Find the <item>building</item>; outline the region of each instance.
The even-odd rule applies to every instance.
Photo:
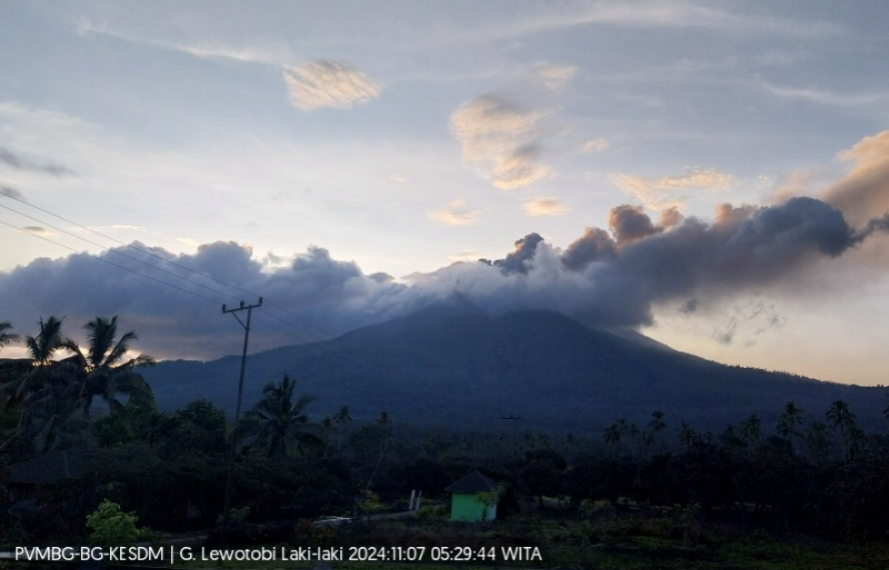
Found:
[[[446,488],[445,491],[452,493],[451,521],[476,522],[492,521],[496,519],[498,484],[478,471],[474,471]]]

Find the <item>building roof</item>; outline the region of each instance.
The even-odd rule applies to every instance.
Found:
[[[461,493],[489,492],[497,489],[497,483],[492,480],[478,471],[474,471],[458,481],[457,481],[444,490],[448,492]]]

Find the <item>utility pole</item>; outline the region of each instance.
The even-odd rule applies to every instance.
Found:
[[[261,296],[256,305],[245,305],[244,301],[240,301],[240,306],[232,309],[227,309],[225,304],[221,305],[223,314],[231,313],[241,325],[245,331],[240,371],[236,408],[229,459],[223,511],[222,536],[223,545],[227,544],[227,534],[230,517],[231,499],[233,483],[234,461],[236,450],[240,412],[241,408],[248,343],[252,313],[252,309],[261,307],[263,300]],[[236,312],[247,310],[246,324],[240,320]]]

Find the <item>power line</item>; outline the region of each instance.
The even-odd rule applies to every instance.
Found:
[[[0,207],[18,214],[49,227],[86,242],[100,248],[105,251],[116,254],[164,273],[187,282],[231,298],[237,299],[237,297],[228,293],[221,291],[200,283],[195,282],[173,272],[151,264],[143,260],[128,255],[122,252],[109,248],[63,229],[42,220],[0,204]],[[29,232],[37,237],[42,237],[35,233]]]
[[[260,318],[260,322],[303,343],[317,344],[325,350],[370,370],[392,374],[405,378],[410,378],[403,371],[373,362],[370,356],[360,353],[356,355],[349,352],[347,348],[330,346],[319,341],[345,341],[270,300],[268,303],[288,315],[324,333],[327,339],[309,331],[300,331],[320,339],[315,341],[285,331]],[[167,259],[154,253],[120,241],[79,223],[15,197],[3,194],[5,196],[100,236],[175,266],[229,288],[257,296],[252,292],[219,280]],[[0,204],[5,209],[98,247],[105,251],[114,253],[192,284],[227,297],[238,299],[233,295],[186,278],[173,272],[84,238],[40,219]],[[214,302],[215,300],[112,262],[101,257],[86,253],[88,256],[160,283]],[[34,232],[4,222],[0,222],[8,226],[43,240],[76,252],[74,248],[49,239]],[[267,315],[299,331],[299,327],[272,313]],[[367,365],[360,360],[368,360]]]
[[[54,213],[48,210],[32,204],[17,197],[4,194],[4,197],[10,198],[31,207],[126,247],[140,252],[204,278],[221,285],[255,297],[260,296],[256,293],[222,281],[178,263],[165,258],[147,250],[123,242],[89,227]],[[108,251],[110,251],[170,274],[178,278],[237,300],[238,297],[190,280],[141,260],[133,258],[115,250],[106,247],[61,229],[46,222],[5,206],[0,205],[1,207],[58,230]],[[314,336],[320,340],[338,340],[338,337],[272,301],[268,301],[268,304],[294,318],[323,333],[323,337],[305,330],[306,333]],[[272,314],[268,314],[273,318],[277,319],[286,324],[291,324]],[[303,342],[311,342],[304,339],[299,339]]]
[[[76,253],[81,253],[95,259],[156,282],[204,299],[214,303],[219,302],[211,298],[164,281],[115,263],[101,257],[85,252],[79,252],[74,248],[49,239],[44,236],[41,236],[35,233],[0,220],[0,223],[11,228],[18,230],[48,242],[70,250]]]

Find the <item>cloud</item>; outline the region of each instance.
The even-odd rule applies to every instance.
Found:
[[[334,259],[328,250],[314,246],[287,261],[286,256],[257,256],[250,247],[232,242],[203,243],[194,254],[177,255],[136,242],[138,249],[116,248],[97,255],[105,264],[84,253],[57,259],[38,259],[0,275],[0,290],[7,312],[3,317],[27,334],[40,317],[68,315],[68,323],[84,323],[96,315],[121,315],[122,327],[140,332],[139,348],[160,357],[214,357],[238,351],[243,331],[220,314],[220,306],[263,296],[267,302],[255,315],[250,344],[256,350],[319,339],[301,323],[308,320],[329,336],[406,314],[459,296],[492,316],[512,310],[543,309],[557,311],[594,326],[640,326],[652,324],[655,306],[684,301],[690,315],[694,312],[688,299],[731,299],[795,277],[830,258],[839,257],[857,246],[868,234],[849,227],[839,210],[815,198],[797,197],[770,207],[722,206],[711,222],[688,216],[669,227],[657,226],[635,205],[613,209],[613,235],[599,228],[589,228],[563,251],[533,232],[516,241],[512,250],[501,259],[457,263],[398,282],[387,275],[366,274],[353,262]],[[723,340],[730,341],[743,329],[754,336],[782,322],[777,312],[755,304],[741,305],[731,321],[720,330]],[[889,232],[888,216],[864,224],[868,231]]]
[[[734,303],[730,305],[728,313],[723,323],[714,328],[712,336],[717,342],[727,345],[731,345],[739,334],[744,338],[743,346],[751,346],[757,343],[757,337],[769,331],[783,327],[786,321],[785,317],[778,311],[774,302],[759,298],[743,303]]]
[[[511,189],[529,185],[546,177],[550,171],[549,167],[540,162],[540,150],[546,131],[541,125],[542,113],[524,110],[506,98],[496,95],[485,95],[463,105],[451,116],[451,131],[462,145],[463,158],[466,163],[490,163],[494,186],[503,189]]]
[[[557,90],[563,86],[575,76],[578,68],[572,65],[545,63],[540,63],[535,66],[536,75],[539,81],[549,90]]]
[[[55,163],[39,163],[23,158],[4,147],[0,147],[0,163],[15,169],[48,174],[57,177],[69,176],[74,175],[73,171],[66,167]]]
[[[456,226],[463,226],[473,224],[481,213],[479,210],[471,210],[466,207],[465,200],[458,199],[451,202],[444,208],[427,213],[428,218],[443,225]]]
[[[585,153],[598,153],[602,152],[607,149],[610,145],[605,139],[601,138],[597,138],[586,141],[581,147],[581,151]]]
[[[729,189],[735,181],[731,175],[711,169],[702,169],[692,168],[686,170],[683,174],[657,177],[644,177],[622,174],[613,174],[608,177],[617,187],[640,201],[648,208],[658,211],[673,208],[680,209],[685,205],[681,197],[676,197],[675,192],[685,190],[708,189],[712,191],[723,191]]]
[[[563,265],[569,269],[576,270],[583,269],[591,263],[600,260],[613,260],[618,252],[615,240],[606,231],[599,228],[586,228],[582,236],[570,244],[561,258]]]
[[[885,93],[838,93],[830,91],[811,88],[804,88],[784,87],[763,83],[762,87],[767,92],[780,98],[791,100],[802,100],[823,105],[849,107],[871,104],[885,99]]]
[[[6,196],[14,199],[23,201],[27,201],[22,193],[15,189],[11,187],[5,186],[0,186],[0,196]]]
[[[489,263],[491,266],[500,268],[503,274],[517,273],[526,275],[531,268],[531,264],[536,254],[538,245],[543,241],[543,237],[536,233],[532,233],[518,240],[514,243],[515,249],[503,259],[497,260]],[[480,260],[484,262],[487,260]]]
[[[615,237],[619,248],[660,232],[661,228],[656,227],[645,213],[642,207],[638,206],[623,205],[611,209],[609,216],[609,225]]]
[[[552,197],[537,197],[526,200],[523,204],[522,207],[526,214],[531,217],[550,216],[561,216],[571,211],[556,198]]]
[[[676,208],[669,208],[660,211],[659,213],[658,226],[665,228],[669,228],[680,224],[684,218],[680,211]]]
[[[283,76],[288,89],[291,101],[296,107],[304,111],[312,111],[324,108],[346,109],[358,104],[366,103],[378,97],[383,90],[359,71],[344,63],[334,61],[319,60],[309,62],[301,66],[283,70]]]
[[[448,256],[448,259],[453,262],[459,262],[476,261],[484,257],[484,254],[475,250],[468,250],[464,251],[458,252],[452,255]]]
[[[191,43],[157,39],[151,39],[134,34],[122,32],[111,27],[107,23],[97,24],[85,16],[81,16],[76,27],[76,33],[81,37],[87,38],[91,35],[99,35],[133,44],[141,45],[163,50],[183,53],[200,59],[217,60],[230,60],[245,63],[255,63],[274,66],[280,66],[283,61],[292,60],[291,50],[280,45],[268,47],[260,47],[252,45],[231,45],[220,42],[203,41]]]
[[[744,35],[810,38],[836,37],[843,34],[844,28],[835,22],[804,19],[799,17],[787,18],[741,14],[706,5],[681,1],[667,2],[629,2],[577,3],[561,5],[556,9],[547,4],[542,4],[539,11],[521,11],[521,17],[506,25],[500,23],[486,28],[469,27],[460,39],[467,42],[489,41],[556,32],[586,26],[606,26],[644,29],[684,29],[697,28]]]
[[[46,228],[37,226],[26,226],[21,229],[27,232],[35,235],[42,236],[51,236],[56,234]]]
[[[850,148],[839,153],[837,158],[854,163],[851,171],[844,177],[830,186],[822,193],[821,198],[828,203],[840,209],[851,222],[857,225],[863,224],[871,218],[885,214],[889,209],[889,129],[875,135],[864,138]]]

